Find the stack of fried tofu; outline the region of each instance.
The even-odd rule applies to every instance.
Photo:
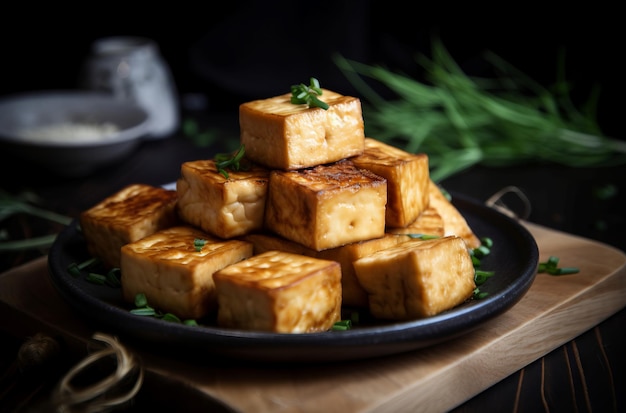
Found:
[[[449,202],[430,178],[427,154],[411,154],[365,135],[360,99],[324,89],[321,98],[330,106],[326,109],[291,103],[291,94],[243,103],[240,107],[240,139],[249,168],[220,173],[215,160],[205,159],[182,163],[176,191],[175,212],[167,201],[158,206],[146,204],[146,211],[133,210],[134,222],[126,217],[125,204],[105,201],[81,215],[81,223],[92,255],[113,257],[108,264],[121,267],[124,298],[131,303],[137,293],[144,293],[151,305],[184,318],[203,318],[213,313],[221,327],[284,333],[303,333],[329,330],[341,317],[341,307],[367,308],[374,317],[386,320],[407,320],[430,316],[455,307],[471,297],[474,290],[474,271],[469,251],[481,243],[458,210]],[[150,226],[151,230],[131,237],[134,226],[145,226],[144,219],[167,224]],[[124,224],[117,225],[93,213],[105,207]],[[435,235],[436,239],[418,240],[408,234]],[[179,221],[155,219],[163,214]]]

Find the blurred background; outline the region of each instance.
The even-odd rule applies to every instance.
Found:
[[[590,5],[580,8],[570,5],[555,9],[523,3],[510,3],[488,7],[411,4],[397,0],[352,0],[321,2],[236,0],[204,4],[200,7],[183,2],[131,12],[128,6],[92,3],[77,9],[56,4],[52,6],[14,5],[13,12],[5,14],[0,30],[2,42],[2,80],[0,95],[29,90],[75,88],[80,65],[89,53],[90,44],[97,38],[115,35],[137,35],[155,39],[172,71],[181,97],[192,93],[194,105],[202,103],[197,97],[206,97],[206,109],[216,111],[231,111],[244,101],[287,92],[290,84],[306,82],[311,75],[320,79],[322,86],[349,94],[354,90],[330,59],[334,52],[363,63],[378,63],[420,78],[421,73],[414,59],[416,52],[428,55],[432,37],[437,35],[459,64],[470,73],[480,74],[483,67],[479,58],[486,49],[494,52],[544,85],[551,85],[556,76],[558,52],[565,51],[567,77],[576,85],[574,98],[583,102],[595,85],[602,85],[599,119],[605,133],[612,136],[623,135],[617,121],[624,103],[620,98],[623,82],[619,77],[623,31],[617,10]]]

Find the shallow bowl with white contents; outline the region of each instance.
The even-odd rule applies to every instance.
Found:
[[[0,98],[0,147],[23,160],[26,166],[36,166],[63,176],[84,176],[108,164],[121,161],[136,149],[149,131],[148,113],[134,103],[117,99],[110,95],[98,92],[74,90],[62,91],[44,91],[23,93]]]

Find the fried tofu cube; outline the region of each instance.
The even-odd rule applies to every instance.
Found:
[[[132,184],[111,195],[89,209],[81,213],[79,217],[80,226],[85,239],[88,251],[93,256],[99,258],[106,267],[115,268],[120,266],[120,248],[127,243],[139,240],[162,229],[178,224],[179,220],[176,212],[177,196],[176,191],[169,190],[144,184]]]
[[[121,251],[121,279],[123,299],[131,304],[139,292],[145,294],[150,306],[165,312],[169,312],[183,319],[198,319],[203,317],[217,309],[217,298],[213,276],[216,271],[250,257],[253,252],[252,244],[241,240],[224,240],[213,236],[197,228],[189,226],[176,226],[155,233],[140,240],[125,245]],[[204,245],[198,245],[195,240],[201,240]]]
[[[339,262],[341,268],[342,302],[344,306],[361,307],[367,307],[368,303],[367,294],[358,281],[355,274],[353,263],[356,259],[370,254],[376,251],[390,247],[410,238],[395,235],[387,234],[380,238],[356,242],[342,246],[321,251],[314,250],[276,235],[258,233],[244,236],[243,239],[253,244],[255,254],[259,254],[267,251],[276,250]]]
[[[396,235],[386,234],[381,237],[352,243],[338,247],[321,251],[317,255],[318,258],[337,261],[341,264],[342,276],[343,302],[344,306],[363,307],[368,307],[368,297],[367,293],[358,280],[354,268],[354,261],[360,258],[370,255],[374,252],[389,248],[407,240],[409,238]]]
[[[272,169],[295,170],[334,162],[362,153],[364,149],[364,125],[360,100],[356,97],[346,96],[322,88],[323,94],[319,97],[330,106],[327,110],[302,104],[291,104],[291,93],[260,100],[250,101],[239,106],[240,142],[246,146],[246,154],[251,160]]]
[[[437,211],[434,207],[428,206],[418,217],[415,221],[404,227],[388,227],[385,232],[392,234],[400,234],[423,235],[437,237],[444,237],[444,225],[442,216]]]
[[[429,167],[428,156],[423,153],[413,154],[371,138],[365,138],[365,149],[363,154],[350,158],[357,167],[369,170],[387,180],[387,188],[386,225],[390,227],[403,227],[415,221],[422,212],[428,207],[429,199],[428,187],[429,183]]]
[[[283,171],[275,170],[271,171],[265,215],[265,227],[279,235],[318,251],[368,239],[382,237],[385,232],[385,207],[387,200],[387,185],[385,179],[368,171],[356,167],[349,161],[343,160],[336,163],[297,171]]]
[[[446,197],[436,183],[431,180],[429,184],[429,205],[436,210],[438,214],[442,217],[444,228],[444,236],[456,235],[462,238],[465,242],[468,248],[476,248],[480,246],[481,242],[472,229],[465,218],[455,206]]]
[[[354,261],[357,278],[368,294],[370,312],[376,318],[390,320],[412,320],[435,315],[459,305],[471,297],[475,288],[475,272],[469,252],[461,237],[452,236],[428,240],[413,239]]]
[[[211,234],[226,239],[231,238],[263,228],[265,204],[269,179],[269,170],[253,165],[244,171],[227,171],[228,179],[218,171],[214,160],[198,160],[185,162],[181,166],[181,175],[177,181],[176,188],[178,195],[178,214],[184,222],[198,227]]]
[[[268,251],[217,271],[214,276],[218,299],[218,309],[217,320],[219,326],[239,329],[283,333],[306,333],[326,331],[332,328],[333,324],[341,319],[341,272],[339,263],[281,251]]]

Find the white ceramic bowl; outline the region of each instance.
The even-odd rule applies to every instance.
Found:
[[[135,150],[149,131],[148,113],[133,102],[119,100],[110,95],[97,92],[96,91],[53,91],[31,92],[0,98],[0,146],[29,164],[35,163],[45,169],[64,176],[79,176],[88,174],[103,166],[120,160]]]

